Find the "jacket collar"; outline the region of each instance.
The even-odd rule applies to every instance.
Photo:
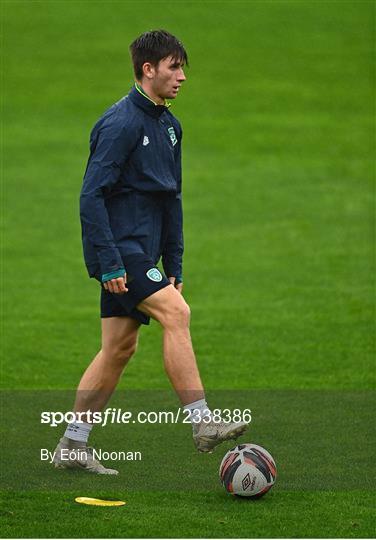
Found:
[[[136,82],[134,86],[131,90],[128,95],[132,102],[139,107],[145,111],[146,113],[155,118],[158,118],[172,105],[166,101],[164,105],[159,105],[154,102],[145,92],[140,85],[139,86]]]

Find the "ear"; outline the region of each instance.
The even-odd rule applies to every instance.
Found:
[[[153,79],[155,75],[155,66],[148,62],[145,62],[142,67],[143,73],[144,76],[148,79]]]

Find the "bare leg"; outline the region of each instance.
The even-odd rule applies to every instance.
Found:
[[[86,370],[82,377],[78,387],[74,409],[75,412],[85,411],[90,410],[94,412],[102,410],[111,396],[117,384],[125,366],[136,350],[140,323],[134,319],[127,317],[102,318],[102,347]]]
[[[182,296],[173,286],[169,285],[142,301],[136,308],[160,322],[163,328],[163,340],[164,362],[165,368],[171,382],[183,405],[204,398],[204,391],[194,353],[189,329],[190,315],[189,307]]]

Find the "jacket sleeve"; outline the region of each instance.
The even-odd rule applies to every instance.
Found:
[[[177,190],[176,197],[173,201],[168,210],[166,218],[167,226],[167,237],[162,256],[162,264],[167,277],[174,277],[182,279],[182,260],[184,249],[183,226],[182,194],[181,191],[182,180],[181,163],[181,133],[176,152],[177,182]]]
[[[115,244],[105,203],[104,196],[118,181],[123,167],[137,141],[137,134],[133,126],[116,117],[116,112],[98,128],[94,128],[91,138],[91,150],[84,178],[80,199],[80,213],[83,238],[93,246],[97,255],[102,275],[123,268],[123,263],[119,252]]]

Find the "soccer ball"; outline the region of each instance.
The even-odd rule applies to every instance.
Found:
[[[227,452],[221,463],[219,471],[220,479],[227,492],[238,496],[259,498],[269,491],[274,484],[276,479],[276,465],[273,458],[267,450],[260,446],[253,444],[248,443],[238,445]]]

